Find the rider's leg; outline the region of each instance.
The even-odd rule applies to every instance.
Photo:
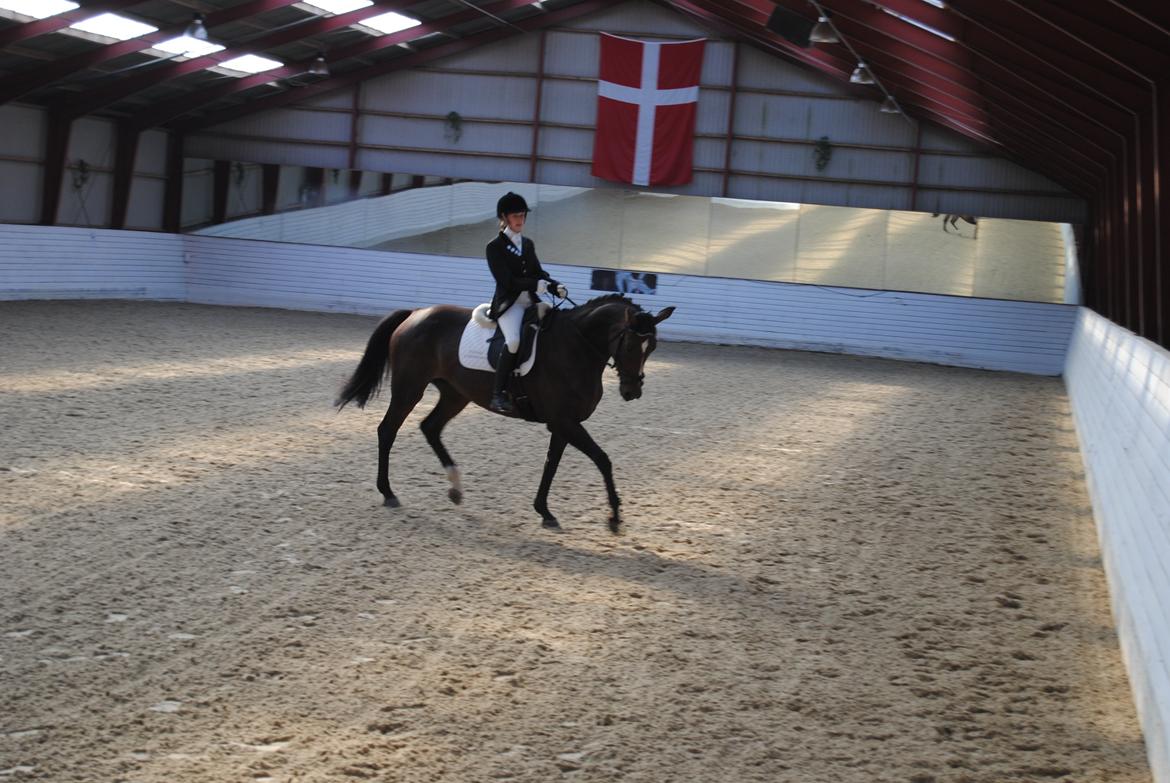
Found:
[[[506,391],[508,378],[516,367],[516,353],[519,349],[521,328],[524,312],[532,301],[526,292],[521,294],[514,304],[499,317],[498,322],[506,342],[505,350],[501,352],[496,369],[495,382],[490,405],[491,410],[509,414],[515,411]]]

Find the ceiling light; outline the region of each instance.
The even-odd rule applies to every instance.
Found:
[[[69,28],[121,41],[130,40],[152,32],[156,32],[158,28],[112,13],[104,13],[84,20],[73,25]]]
[[[252,54],[248,54],[218,63],[219,68],[250,74],[256,74],[280,67],[284,64],[272,59]]]
[[[331,74],[323,53],[319,53],[308,69],[308,73],[316,76],[325,77],[329,77]]]
[[[205,26],[205,20],[204,15],[200,13],[196,13],[193,19],[184,32],[184,36],[205,42],[210,40],[208,33]]]
[[[900,114],[901,110],[896,101],[891,94],[887,96],[880,106],[880,112],[890,114]]]
[[[190,57],[197,57],[224,50],[224,46],[184,35],[155,44],[151,48],[174,54]]]
[[[361,8],[368,8],[373,5],[373,0],[304,0],[304,5],[320,9],[326,13],[331,14],[346,14]]]
[[[43,19],[76,9],[80,6],[76,3],[65,0],[0,0],[0,9],[10,11],[36,19]]]
[[[859,62],[857,66],[851,75],[850,82],[856,84],[870,85],[876,83],[867,66],[863,62]]]
[[[346,13],[373,5],[372,0],[305,0],[304,4],[335,15]]]
[[[359,23],[363,26],[372,28],[383,34],[390,34],[422,24],[417,20],[394,12],[390,12],[364,19]]]
[[[825,15],[821,15],[809,34],[809,39],[811,42],[828,44],[833,43],[839,43],[841,40]]]

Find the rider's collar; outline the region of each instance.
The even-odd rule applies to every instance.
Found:
[[[522,249],[522,237],[521,233],[515,232],[509,227],[505,227],[503,232],[508,239],[518,248]]]

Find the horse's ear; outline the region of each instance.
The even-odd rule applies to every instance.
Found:
[[[668,318],[673,314],[675,307],[673,306],[668,306],[668,307],[659,312],[654,318],[654,323],[656,324],[660,323]]]

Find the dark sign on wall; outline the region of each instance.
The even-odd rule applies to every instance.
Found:
[[[636,294],[655,294],[657,286],[657,274],[638,272],[615,270],[593,269],[591,276],[591,290]]]

